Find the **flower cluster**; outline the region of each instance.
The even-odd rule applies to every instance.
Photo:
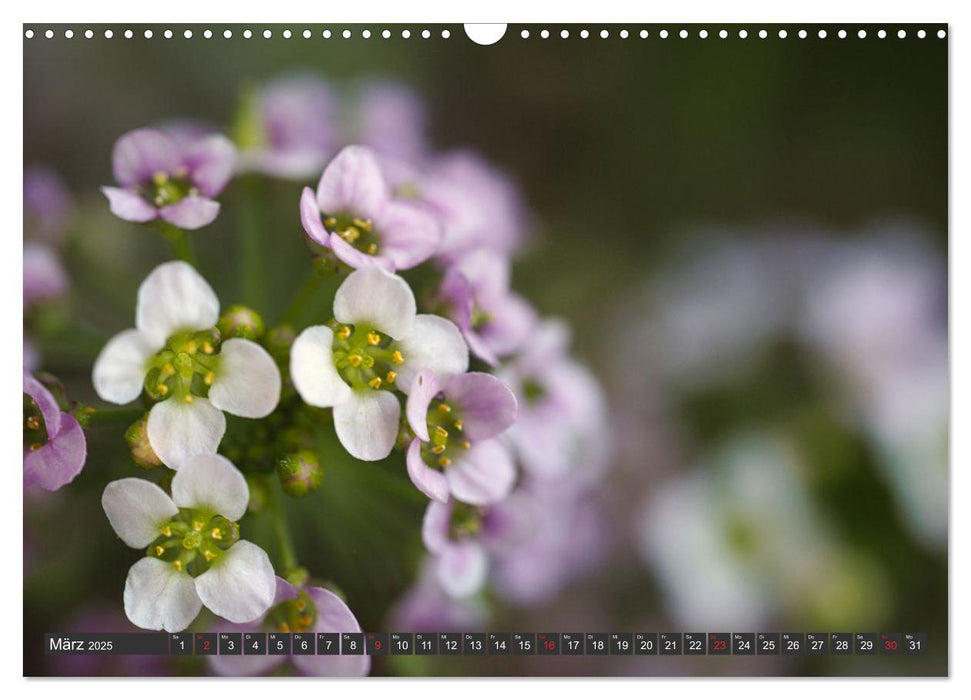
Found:
[[[511,601],[550,597],[558,587],[539,588],[526,563],[549,567],[560,585],[582,570],[599,545],[595,537],[564,540],[565,526],[552,539],[543,514],[558,510],[588,512],[591,491],[608,458],[605,410],[599,387],[589,372],[569,355],[565,323],[544,319],[510,283],[514,257],[524,246],[531,221],[513,181],[473,152],[433,153],[425,137],[425,109],[413,93],[399,85],[372,82],[356,91],[349,131],[341,127],[340,91],[310,76],[294,76],[247,94],[229,138],[208,127],[182,121],[129,131],[116,142],[112,162],[117,187],[102,187],[112,213],[127,222],[154,223],[180,259],[157,265],[138,287],[134,327],[108,338],[94,362],[91,379],[98,398],[133,412],[124,437],[132,459],[150,478],[118,478],[105,487],[101,504],[113,529],[126,544],[146,554],[130,568],[122,596],[126,615],[138,627],[179,631],[193,623],[203,607],[225,620],[214,629],[244,624],[291,631],[359,632],[360,625],[341,595],[310,580],[289,537],[287,498],[303,498],[329,486],[323,476],[334,453],[320,444],[340,445],[348,460],[387,461],[429,501],[422,531],[428,557],[418,582],[423,596],[459,610],[485,611],[479,594],[489,581]],[[242,176],[245,206],[257,208],[260,179],[267,176],[301,181],[320,177],[316,188],[304,187],[292,200],[293,221],[302,225],[310,278],[277,325],[263,323],[267,309],[233,305],[221,313],[219,299],[196,265],[190,232],[210,225],[221,213],[217,196]],[[52,489],[72,479],[80,466],[64,457],[85,446],[81,423],[59,410],[44,387],[25,370],[25,479]],[[369,672],[368,658],[293,657],[292,667],[306,674],[359,675]],[[30,254],[31,266],[49,271],[25,281],[25,305],[64,288],[48,256]],[[262,673],[284,659],[270,656],[260,662],[219,658],[212,663],[216,673]],[[269,520],[278,542],[269,548],[239,537],[253,519]],[[310,300],[316,315],[307,326],[295,325]],[[244,260],[244,278],[264,261]],[[112,410],[91,408],[92,421]]]

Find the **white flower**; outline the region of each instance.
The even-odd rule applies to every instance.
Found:
[[[403,279],[370,265],[351,273],[336,292],[334,303],[335,328],[321,325],[307,328],[296,339],[291,350],[291,375],[296,389],[306,403],[319,407],[332,407],[336,433],[344,448],[356,458],[369,461],[382,459],[390,453],[398,434],[400,407],[397,397],[388,389],[396,386],[405,393],[419,371],[429,369],[444,381],[468,368],[468,350],[460,331],[452,322],[434,315],[417,314],[414,294]]]
[[[133,565],[129,571],[124,592],[124,605],[127,616],[135,625],[147,629],[175,632],[186,628],[204,605],[219,616],[236,623],[250,622],[261,617],[273,603],[276,586],[274,571],[267,555],[258,545],[239,539],[236,522],[245,513],[250,493],[244,477],[229,460],[219,455],[206,454],[187,459],[172,480],[172,497],[155,484],[143,479],[129,478],[113,481],[106,486],[102,499],[102,505],[113,529],[124,542],[134,548],[148,548],[148,555]]]
[[[222,411],[248,418],[261,418],[273,411],[279,401],[281,382],[279,371],[269,353],[254,342],[237,338],[227,340],[218,347],[213,329],[219,318],[219,301],[209,284],[189,265],[183,262],[170,262],[158,266],[139,287],[136,311],[136,328],[124,331],[113,337],[102,350],[94,365],[93,382],[98,395],[104,400],[120,404],[131,402],[140,395],[148,380],[149,395],[162,400],[151,409],[147,427],[149,442],[160,459],[171,468],[178,469],[186,459],[196,454],[215,453],[227,427]]]

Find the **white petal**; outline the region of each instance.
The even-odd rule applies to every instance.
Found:
[[[206,399],[194,397],[190,404],[178,399],[169,399],[156,404],[150,411],[147,426],[149,442],[159,459],[170,468],[177,470],[187,458],[200,454],[215,454],[226,429],[226,417]]]
[[[258,546],[245,540],[240,540],[215,561],[207,571],[195,579],[196,591],[205,606],[221,617],[236,623],[250,622],[264,615],[273,603],[276,585],[273,569],[267,554]]]
[[[245,512],[248,504],[249,492],[247,483],[243,475],[227,458],[217,454],[203,454],[191,457],[184,461],[172,481],[172,498],[179,507],[204,509],[233,521],[239,520]]]
[[[397,398],[390,392],[382,390],[364,389],[351,392],[347,400],[333,408],[333,417],[335,429],[340,442],[349,453],[358,459],[366,461],[375,461],[387,457],[393,448],[398,432],[400,413],[400,405]]]
[[[290,367],[292,381],[297,391],[305,402],[315,407],[330,407],[346,401],[351,392],[350,388],[339,375],[333,361],[332,345],[333,341],[333,331],[325,326],[313,326],[304,330],[295,340],[291,348]]]
[[[129,329],[112,337],[101,351],[94,365],[93,372],[93,382],[96,392],[101,399],[115,403],[124,404],[134,400],[141,394],[147,370],[147,364],[150,357],[161,348],[161,343],[156,344],[147,336],[134,329]]]
[[[176,571],[171,564],[158,559],[144,557],[130,568],[126,582],[123,599],[125,611],[130,621],[141,628],[174,632],[183,630],[197,617],[202,605],[193,579],[187,573]]]
[[[376,266],[366,266],[350,274],[337,290],[333,306],[335,318],[342,323],[355,324],[363,323],[396,339],[403,337],[410,332],[416,313],[416,302],[412,290],[401,277],[388,273]]]
[[[465,372],[468,367],[468,348],[462,335],[457,326],[449,320],[433,315],[421,314],[416,316],[410,332],[398,342],[405,361],[398,371],[397,386],[403,391],[407,391],[418,372],[424,369],[434,372],[443,385],[453,376]]]
[[[180,261],[172,261],[156,267],[143,282],[139,288],[136,310],[136,327],[151,338],[160,347],[169,336],[180,330],[204,330],[216,325],[219,314],[219,301],[213,289],[191,265]]]
[[[439,557],[436,568],[439,582],[447,594],[454,598],[466,598],[478,592],[484,584],[488,573],[488,561],[485,551],[478,542],[467,540],[448,545]]]
[[[262,418],[270,414],[279,402],[281,387],[280,373],[272,357],[263,347],[247,339],[232,338],[222,343],[219,355],[219,367],[209,393],[209,401],[217,408],[235,415],[250,418]]]
[[[113,529],[126,544],[134,548],[145,548],[160,535],[160,528],[178,513],[178,508],[171,498],[156,484],[140,478],[126,478],[110,482],[105,488],[102,498],[102,506]]]

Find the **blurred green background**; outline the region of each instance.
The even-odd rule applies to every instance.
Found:
[[[427,40],[414,25],[409,39],[379,37],[383,26],[371,25],[372,37],[343,39],[334,25],[290,25],[294,38],[253,36],[222,39],[223,25],[174,25],[175,37],[162,39],[163,26],[139,26],[133,39],[121,36],[127,25],[111,25],[115,38],[83,39],[84,26],[73,26],[75,39],[43,39],[41,26],[24,45],[24,161],[49,165],[63,174],[82,207],[67,262],[74,289],[66,309],[89,336],[54,339],[43,350],[47,368],[65,381],[74,399],[93,400],[89,365],[106,337],[132,324],[137,284],[169,251],[148,232],[111,217],[97,187],[112,183],[110,155],[116,137],[133,128],[177,117],[231,125],[241,92],[284,73],[310,69],[344,89],[371,78],[399,79],[427,101],[433,147],[473,147],[516,178],[537,219],[535,243],[514,269],[514,285],[544,313],[564,316],[573,323],[575,352],[604,379],[605,318],[631,287],[661,267],[684,226],[710,223],[742,230],[785,219],[848,232],[880,216],[903,215],[921,222],[933,247],[946,255],[948,212],[948,42],[934,38],[896,37],[897,26],[886,26],[889,38],[851,36],[797,39],[798,26],[771,26],[764,41],[750,25],[748,39],[716,37],[722,25],[705,25],[709,38],[678,39],[675,27],[636,25],[625,40],[612,25],[610,38],[578,37],[579,27],[529,27],[529,40],[512,24],[496,46],[477,47],[456,24],[435,27]],[[365,629],[382,630],[389,606],[408,586],[421,550],[418,528],[424,501],[390,462],[365,470],[336,456],[317,495],[297,505],[294,519],[298,549],[311,571],[340,585]],[[115,539],[98,506],[100,491],[109,479],[134,475],[115,434],[106,429],[89,435],[89,463],[74,484],[38,506],[25,505],[27,557],[35,557],[25,581],[25,673],[50,673],[37,640],[91,604],[120,607],[124,574],[137,555]],[[934,651],[921,659],[865,664],[806,661],[784,667],[709,661],[693,665],[637,669],[589,659],[553,667],[510,660],[509,673],[946,673],[946,557],[924,553],[895,527],[871,533],[865,541],[892,573],[915,579],[901,589],[897,621],[931,634]],[[276,321],[308,272],[297,208],[300,184],[260,181],[268,272],[266,319]],[[658,610],[655,589],[642,570],[617,563],[597,581],[571,588],[557,604],[523,614],[499,608],[495,630],[510,623],[562,630],[560,612],[597,596],[600,627],[622,630],[631,609]],[[222,197],[225,214],[195,237],[201,268],[226,306],[237,299],[238,218],[244,193],[236,183]],[[375,662],[375,672],[495,673],[494,667],[445,659],[412,669]],[[894,517],[885,488],[864,473],[849,487],[877,503],[863,518]],[[727,422],[742,409],[728,402],[714,420]],[[690,420],[707,421],[701,405]]]

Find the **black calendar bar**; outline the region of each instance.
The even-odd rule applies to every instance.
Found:
[[[923,654],[927,645],[926,633],[866,632],[683,632],[564,632],[366,633],[312,633],[246,632],[242,633],[184,632],[171,634],[146,632],[142,633],[46,633],[44,642],[46,655],[349,655],[417,654],[422,655],[477,656],[553,655],[562,657],[579,655],[596,656],[622,655],[660,657],[673,655],[724,656],[845,656],[862,659],[868,656],[897,655],[903,657]]]

